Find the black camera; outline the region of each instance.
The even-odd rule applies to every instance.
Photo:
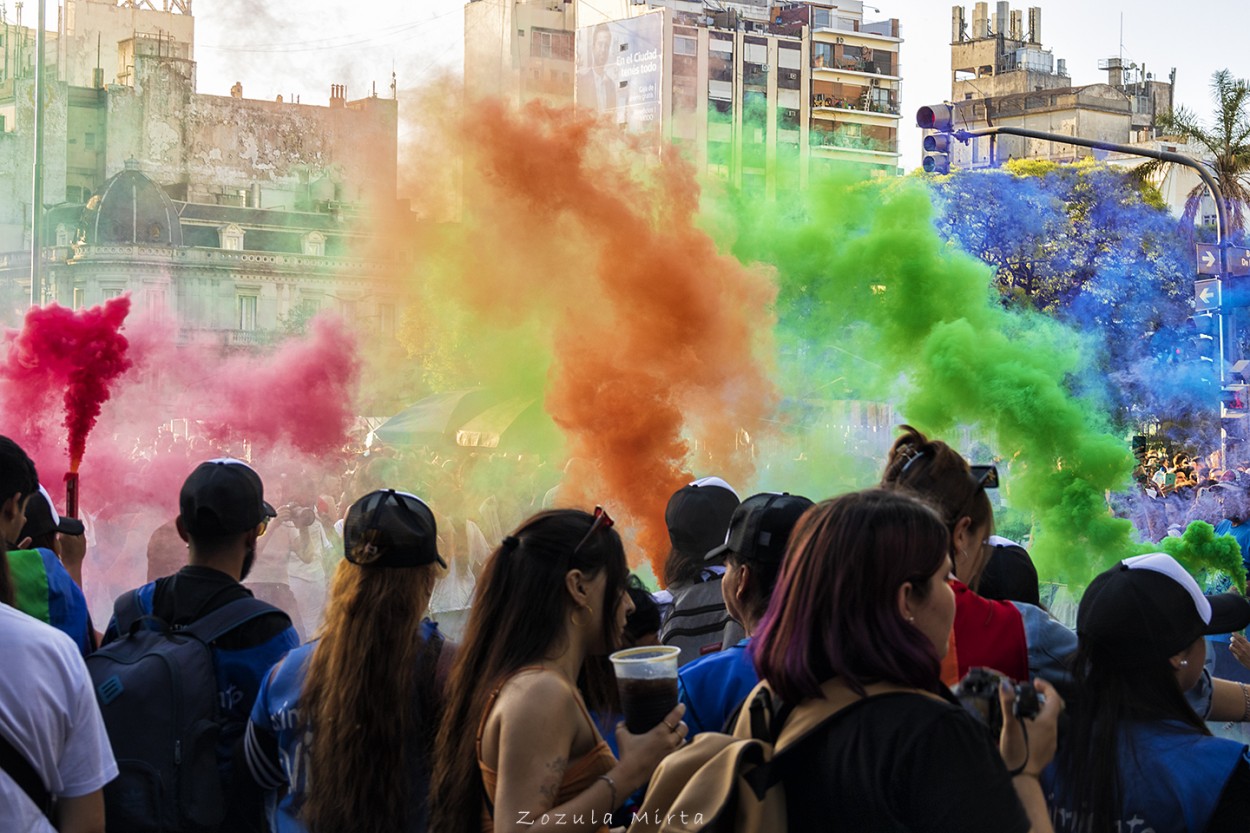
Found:
[[[964,707],[989,727],[996,736],[1001,730],[1003,722],[999,697],[999,687],[1003,677],[987,668],[971,668],[957,686],[954,693]],[[1015,692],[1014,715],[1019,719],[1036,717],[1044,702],[1044,696],[1039,694],[1029,681],[1012,683]]]

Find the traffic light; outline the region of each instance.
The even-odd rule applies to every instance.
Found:
[[[944,174],[949,172],[950,166],[950,148],[951,138],[950,134],[933,133],[925,136],[922,144],[924,152],[922,159],[922,166],[926,173],[935,173]]]
[[[926,173],[948,174],[950,167],[951,134],[954,130],[952,105],[939,104],[921,107],[916,113],[916,125],[927,132],[923,140],[922,168]]]
[[[1210,389],[1211,395],[1215,395],[1214,387],[1218,385],[1220,380],[1218,326],[1216,316],[1210,313],[1190,316],[1177,332],[1170,361],[1186,365],[1185,375],[1193,382]]]
[[[1226,387],[1221,390],[1221,418],[1226,419],[1236,419],[1245,418],[1248,412],[1247,405],[1248,391],[1243,387]]]
[[[1242,360],[1233,364],[1229,371],[1227,382],[1221,391],[1221,415],[1225,420],[1245,418],[1250,411],[1250,382],[1248,378],[1250,374],[1250,361]]]

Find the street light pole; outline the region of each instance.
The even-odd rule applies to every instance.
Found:
[[[1220,268],[1221,278],[1228,274],[1227,208],[1222,194],[1215,179],[1206,165],[1191,157],[1174,152],[1154,150],[1133,145],[1120,144],[1008,126],[1001,126],[970,130],[958,130],[953,135],[963,143],[969,139],[982,136],[1010,135],[1128,154],[1178,164],[1195,170],[1215,201],[1217,214],[1217,242],[1220,248]]]
[[[36,35],[35,76],[33,175],[32,194],[31,286],[30,299],[31,306],[39,306],[42,300],[41,272],[43,228],[44,224],[44,183],[43,179],[44,151],[45,87],[46,83],[44,62],[46,15],[46,0],[36,0],[38,7]]]

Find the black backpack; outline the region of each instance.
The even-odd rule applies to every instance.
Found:
[[[136,590],[118,597],[114,610],[119,638],[87,657],[86,661],[120,774],[104,788],[107,830],[131,833],[207,833],[221,826],[227,807],[218,761],[218,739],[223,727],[212,645],[218,638],[261,616],[281,611],[252,597],[234,600],[186,626],[173,628],[142,610]],[[161,623],[158,631],[144,626],[145,620]]]
[[[678,664],[683,665],[702,656],[734,645],[745,636],[742,627],[731,618],[724,602],[721,588],[722,576],[715,575],[673,593],[672,608],[659,633],[660,643],[681,648]]]

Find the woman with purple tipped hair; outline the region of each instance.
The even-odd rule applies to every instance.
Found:
[[[1011,715],[1015,696],[1010,688],[1000,693],[1005,725],[997,749],[988,729],[954,700],[940,679],[940,666],[955,615],[955,598],[947,580],[951,570],[950,533],[936,511],[916,497],[896,492],[868,490],[825,501],[807,512],[793,533],[779,580],[752,649],[759,674],[783,704],[776,714],[812,698],[853,699],[834,718],[781,754],[789,830],[906,831],[994,830],[998,833],[1052,830],[1037,775],[1053,756],[1061,699],[1045,681],[1035,683],[1047,700],[1037,718],[1020,721]]]

